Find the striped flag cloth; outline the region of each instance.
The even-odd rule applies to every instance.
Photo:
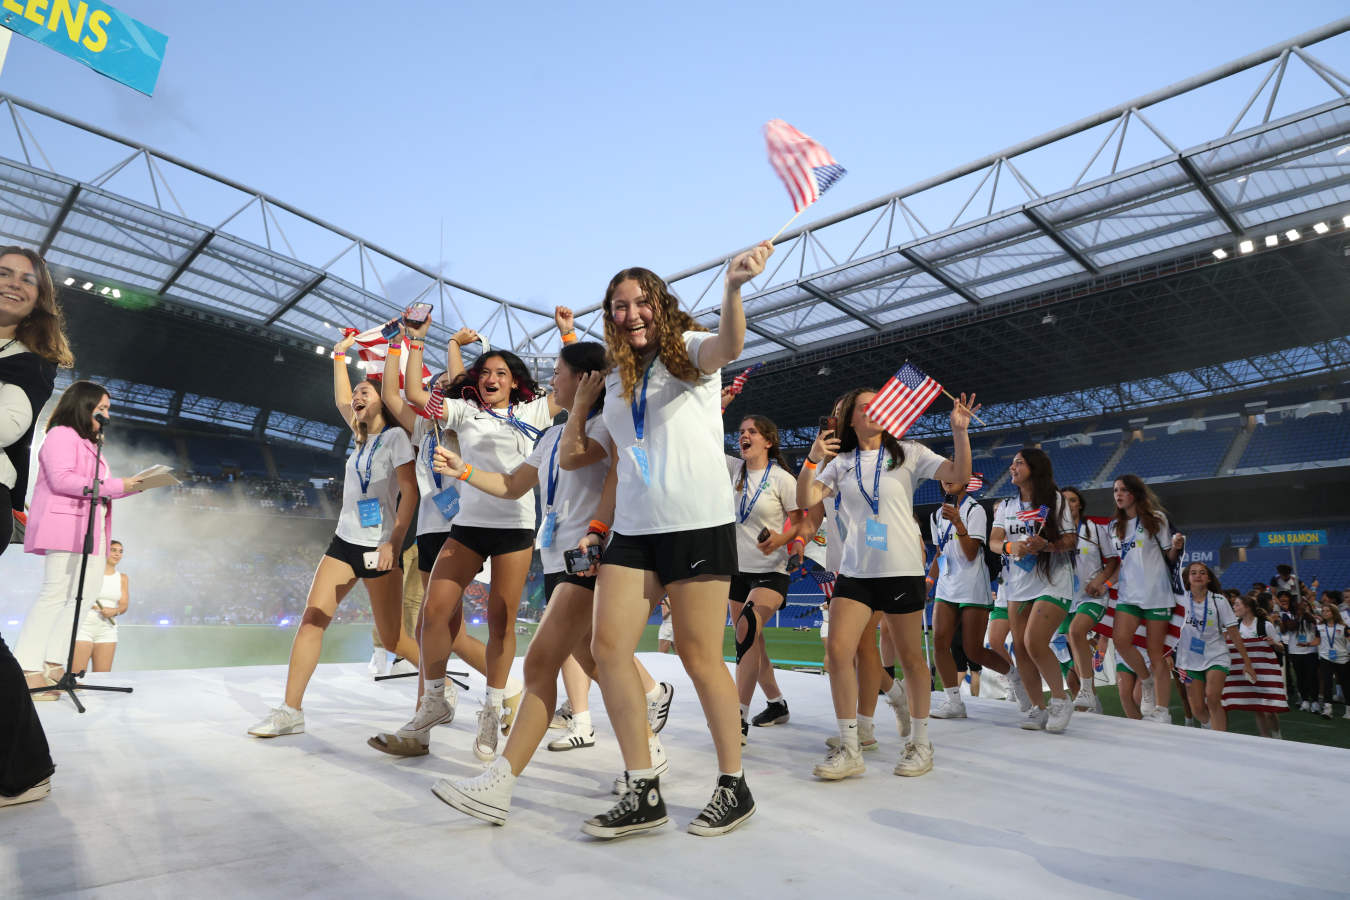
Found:
[[[375,379],[381,379],[389,345],[381,332],[381,328],[379,326],[360,333],[355,328],[343,328],[343,336],[354,335],[359,349],[357,354],[364,363],[367,377]],[[404,388],[406,375],[406,353],[400,356],[400,388]],[[423,362],[421,379],[424,383],[430,379],[432,373]]]
[[[984,484],[982,473],[974,472],[966,487],[966,493],[972,493],[981,489]]]
[[[1283,713],[1289,711],[1283,677],[1282,666],[1271,642],[1266,638],[1243,639],[1256,676],[1256,684],[1249,682],[1241,666],[1241,657],[1233,644],[1229,642],[1230,658],[1230,670],[1223,688],[1222,701],[1225,708],[1260,712]]]
[[[743,389],[750,375],[763,365],[760,363],[755,363],[744,370],[733,379],[729,386],[732,396],[738,395]]]
[[[430,396],[427,403],[422,411],[427,418],[434,419],[438,419],[443,415],[444,409],[444,392],[442,388],[438,386],[430,391]]]
[[[774,119],[764,125],[764,131],[770,164],[784,183],[792,200],[795,212],[800,213],[813,203],[846,173],[825,148],[781,119]]]
[[[820,588],[827,600],[832,597],[834,586],[836,579],[836,575],[822,568],[811,568],[810,575]]]
[[[1165,645],[1169,651],[1174,649],[1179,640],[1181,628],[1185,619],[1185,609],[1182,604],[1178,603],[1174,605],[1169,623]],[[1092,630],[1102,636],[1110,638],[1113,633],[1113,623],[1115,606],[1113,602],[1106,610],[1102,619]],[[1141,649],[1146,649],[1147,645],[1146,634],[1146,622],[1140,621],[1132,640],[1133,645]]]
[[[1043,505],[1034,510],[1026,510],[1020,511],[1016,514],[1016,518],[1021,521],[1040,522],[1044,522],[1048,515],[1049,511],[1047,506]]]
[[[897,439],[901,439],[919,416],[923,414],[942,391],[942,386],[907,361],[886,383],[867,406],[866,411],[869,417]]]

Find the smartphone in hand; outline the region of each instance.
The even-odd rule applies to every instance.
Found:
[[[428,320],[433,308],[433,304],[422,302],[417,302],[410,305],[404,312],[403,321],[407,324],[415,327],[423,324]]]

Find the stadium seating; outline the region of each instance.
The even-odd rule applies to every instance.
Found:
[[[1257,426],[1236,467],[1240,471],[1246,469],[1271,468],[1284,468],[1300,463],[1343,461],[1350,460],[1350,414],[1343,413],[1338,415],[1316,415],[1300,420],[1288,419]]]
[[[1229,417],[1217,425],[1212,422],[1206,431],[1168,434],[1165,425],[1144,429],[1143,438],[1132,443],[1110,473],[1109,478],[1113,479],[1127,473],[1133,473],[1148,481],[1154,482],[1190,478],[1205,478],[1215,476],[1225,454],[1235,438],[1240,427],[1236,417]]]
[[[206,474],[216,474],[224,470],[238,469],[242,474],[264,478],[268,474],[260,446],[255,441],[219,436],[191,435],[186,438],[189,461],[194,472]]]

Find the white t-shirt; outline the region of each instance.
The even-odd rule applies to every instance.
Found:
[[[825,513],[821,526],[825,533],[825,560],[823,564],[827,571],[838,575],[843,559],[845,535],[840,526],[842,497],[826,498],[824,504]]]
[[[615,445],[618,474],[615,517],[611,530],[628,536],[704,529],[732,523],[735,517],[730,481],[720,460],[725,456],[720,399],[720,369],[712,374],[698,374],[691,383],[674,378],[658,358],[651,365],[647,382],[643,448],[648,461],[650,483],[644,482],[633,451],[637,443],[633,403],[640,404],[643,393],[643,376],[639,376],[631,401],[623,396],[619,373],[613,370],[607,377],[603,422]],[[682,336],[689,356],[696,366],[700,348],[711,333],[689,331]]]
[[[1037,554],[1027,554],[1019,563],[1005,554],[1003,562],[1002,586],[998,596],[1010,602],[1029,602],[1043,596],[1069,601],[1073,596],[1073,567],[1066,553],[1051,552],[1048,564],[1048,572],[1043,571]],[[1003,529],[1006,541],[1023,541],[1033,536],[1042,528],[1039,522],[1018,520],[1017,513],[1035,508],[1015,497],[1001,500],[995,510],[992,527]],[[1061,534],[1074,534],[1074,526],[1068,504],[1057,495],[1055,512]]]
[[[352,453],[346,464],[342,504],[336,531],[338,537],[354,545],[373,548],[390,541],[396,520],[399,485],[396,471],[397,467],[414,461],[414,452],[407,433],[398,425],[390,425],[378,434],[370,437]],[[359,506],[360,500],[378,499],[379,524],[362,527]]]
[[[736,487],[744,462],[736,457],[726,456],[726,463],[733,487],[733,495],[736,513],[738,565],[740,571],[749,573],[786,572],[788,553],[785,546],[766,556],[757,549],[757,538],[762,529],[767,528],[774,534],[782,531],[791,511],[798,509],[796,498],[796,478],[771,460],[767,469],[747,470],[743,488]]]
[[[1120,542],[1121,564],[1118,583],[1118,603],[1135,605],[1144,610],[1171,608],[1175,602],[1170,583],[1170,563],[1162,551],[1170,549],[1173,533],[1165,516],[1158,512],[1160,526],[1156,536],[1139,527],[1138,518],[1128,520],[1125,524],[1123,537]],[[1110,529],[1115,533],[1114,523]]]
[[[983,506],[968,495],[961,502],[960,516],[967,534],[980,543],[973,560],[967,558],[954,524],[941,515],[941,506],[931,514],[931,528],[935,546],[938,550],[939,575],[935,586],[935,597],[949,602],[991,605],[990,581],[983,550],[988,530],[988,518]]]
[[[1220,594],[1209,592],[1203,602],[1198,602],[1189,593],[1180,600],[1186,616],[1176,648],[1177,668],[1199,671],[1216,666],[1230,668],[1229,652],[1224,632],[1227,628],[1237,625],[1238,621],[1227,598]],[[1192,650],[1192,641],[1197,638],[1203,642],[1203,651]]]
[[[1317,635],[1321,639],[1317,649],[1319,658],[1338,664],[1343,664],[1350,660],[1350,647],[1347,643],[1347,630],[1345,624],[1337,623],[1332,627],[1323,622],[1317,626]],[[1331,653],[1334,649],[1335,659],[1331,659]]]
[[[486,409],[463,399],[445,399],[443,425],[456,432],[460,446],[460,455],[466,463],[490,472],[511,473],[524,462],[536,443],[537,436],[553,422],[547,398],[541,397],[525,404],[516,404],[504,410]],[[498,498],[477,490],[462,490],[459,510],[454,523],[463,526],[534,530],[535,526],[535,508],[533,495],[528,493],[514,500]],[[533,428],[535,435],[527,434]]]
[[[1092,597],[1084,592],[1087,585],[1104,568],[1106,559],[1119,558],[1119,552],[1111,537],[1110,526],[1084,520],[1078,526],[1078,543],[1074,553],[1075,573],[1075,606],[1081,602],[1097,603],[1105,606],[1109,599],[1105,594],[1101,597]]]
[[[1306,620],[1301,618],[1296,621],[1296,628],[1284,635],[1288,653],[1295,655],[1301,655],[1317,653],[1319,648],[1312,646],[1312,642],[1317,635],[1317,628]]]
[[[556,573],[565,571],[563,552],[576,546],[584,535],[601,495],[608,468],[607,462],[602,460],[575,471],[562,470],[558,464],[555,452],[565,426],[555,425],[546,431],[525,462],[537,469],[543,515],[536,541],[544,573]],[[609,444],[598,417],[588,420],[585,429],[587,436],[607,449]],[[549,546],[544,547],[550,512],[556,513],[556,527]],[[551,469],[555,480],[553,495],[550,504],[549,485]]]
[[[871,578],[925,575],[918,524],[914,520],[912,500],[920,480],[934,477],[945,459],[920,443],[905,440],[901,445],[905,462],[893,469],[887,468],[891,457],[883,450],[857,451],[837,456],[816,473],[816,480],[842,498],[839,523],[845,533],[840,574],[855,578]],[[885,533],[884,550],[876,533],[883,529]],[[864,497],[864,492],[878,504],[878,512],[874,513],[871,501]],[[857,483],[860,476],[863,486],[861,491]]]
[[[1240,636],[1246,641],[1262,637],[1276,644],[1280,643],[1280,636],[1277,628],[1267,621],[1265,625],[1265,636],[1261,635],[1260,630],[1262,619],[1256,616],[1249,625],[1239,620],[1238,624]]]
[[[436,495],[448,489],[462,493],[460,484],[452,476],[437,476],[430,465],[436,444],[432,420],[418,417],[412,433],[411,442],[416,455],[415,473],[420,494],[417,524],[417,535],[449,532],[453,522],[443,516],[435,500]],[[443,431],[442,442],[458,453],[458,445],[454,432]]]

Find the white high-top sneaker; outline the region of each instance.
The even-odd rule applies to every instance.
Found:
[[[510,808],[510,803],[516,776],[511,774],[509,762],[503,757],[496,760],[478,776],[456,782],[445,779],[438,780],[432,787],[432,792],[445,803],[471,816],[496,825],[504,825]]]

